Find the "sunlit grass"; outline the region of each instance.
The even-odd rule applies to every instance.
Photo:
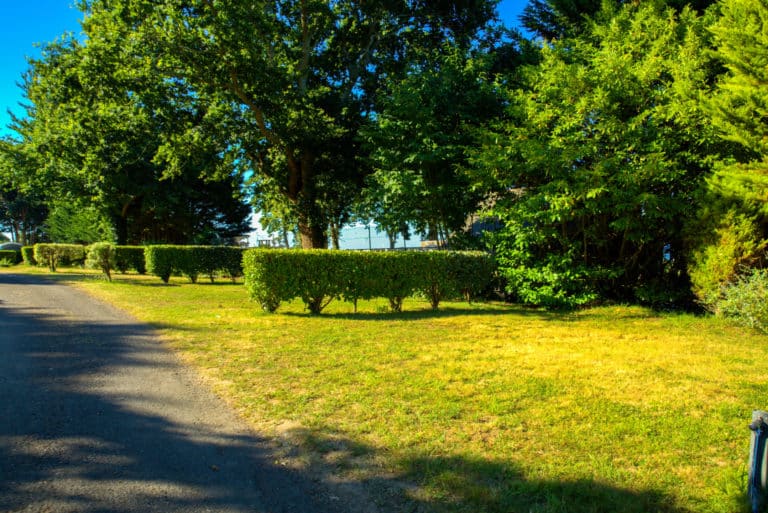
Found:
[[[768,337],[711,318],[682,314],[659,314],[640,307],[603,307],[565,315],[499,304],[448,303],[435,314],[426,302],[410,300],[401,314],[385,313],[386,301],[361,303],[357,315],[347,303],[333,303],[322,316],[310,316],[299,302],[282,307],[277,314],[266,314],[247,299],[243,286],[225,283],[193,285],[177,277],[166,287],[157,278],[117,275],[114,282],[59,274],[59,279],[73,279],[77,285],[152,324],[256,429],[301,448],[290,456],[291,464],[330,469],[334,478],[367,482],[390,511],[543,512],[661,511],[732,512],[742,509],[751,410],[765,408],[768,400],[765,366],[768,355]]]

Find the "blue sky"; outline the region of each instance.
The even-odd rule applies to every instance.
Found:
[[[7,126],[11,120],[6,112],[10,109],[18,115],[23,112],[17,105],[22,99],[17,84],[27,68],[26,57],[39,57],[38,44],[52,41],[65,32],[79,32],[81,14],[73,5],[75,0],[30,0],[18,2],[5,0],[0,10],[6,20],[0,33],[0,136],[8,133]],[[510,26],[517,24],[517,17],[527,3],[527,0],[500,0],[499,9],[503,20]]]

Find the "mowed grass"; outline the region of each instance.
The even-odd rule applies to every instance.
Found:
[[[72,274],[68,281],[158,327],[165,340],[204,376],[256,429],[284,443],[286,464],[304,468],[336,482],[364,483],[385,511],[486,512],[743,512],[751,411],[768,407],[768,337],[711,318],[682,314],[661,314],[639,307],[601,307],[573,313],[550,313],[502,304],[449,303],[434,313],[426,302],[410,300],[399,315],[385,312],[385,301],[361,303],[357,315],[347,303],[333,303],[320,317],[307,314],[300,302],[284,306],[275,314],[266,314],[248,300],[243,286],[224,283],[192,285],[179,277],[167,285],[152,277],[117,276],[113,283]]]

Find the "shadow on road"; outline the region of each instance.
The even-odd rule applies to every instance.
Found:
[[[162,411],[183,409],[188,398],[178,394],[170,399],[158,389],[166,383],[160,376],[178,374],[181,370],[155,341],[150,328],[128,322],[77,321],[56,305],[47,306],[22,303],[10,298],[7,286],[50,289],[51,281],[35,278],[16,279],[0,275],[0,398],[0,511],[112,512],[141,511],[265,511],[317,512],[329,510],[309,492],[315,487],[308,476],[273,462],[268,443],[246,431],[232,431],[230,418],[218,418],[221,407],[206,411],[194,411],[183,421],[170,420]],[[133,383],[131,374],[150,378],[148,383]],[[190,407],[208,409],[205,400]],[[182,381],[181,387],[195,388],[193,383]]]

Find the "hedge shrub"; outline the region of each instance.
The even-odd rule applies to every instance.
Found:
[[[144,248],[143,246],[125,246],[120,245],[114,246],[115,252],[115,267],[120,273],[124,274],[131,269],[142,275],[146,273],[146,266]]]
[[[148,246],[144,248],[146,266],[147,272],[160,278],[164,283],[168,283],[171,276],[178,267],[177,260],[177,256],[178,252],[175,246],[163,245],[155,245],[153,246]]]
[[[0,250],[0,262],[5,261],[11,265],[15,265],[21,262],[22,260],[21,252],[17,250]]]
[[[243,251],[240,247],[208,246],[156,245],[144,247],[144,252],[147,272],[159,277],[167,284],[172,274],[181,274],[189,278],[192,283],[196,283],[200,275],[205,275],[213,282],[216,275],[221,273],[233,279],[242,275],[242,259]]]
[[[492,261],[488,255],[478,252],[417,252],[413,251],[395,252],[363,252],[351,251],[254,249],[245,251],[243,261],[245,284],[251,298],[260,304],[265,311],[274,312],[282,302],[300,297],[311,313],[319,313],[332,300],[337,298],[352,302],[356,307],[358,299],[387,298],[393,311],[402,311],[403,300],[418,291],[428,298],[433,308],[437,308],[442,299],[463,296],[468,298],[487,287],[492,277]]]
[[[24,262],[28,265],[35,266],[39,264],[34,257],[34,246],[23,246],[21,249],[21,254]]]
[[[748,216],[729,211],[721,218],[708,240],[693,251],[689,257],[688,272],[692,286],[692,291],[701,305],[711,311],[716,312],[726,286],[738,281],[740,275],[757,265],[763,260],[768,241],[762,239],[761,233],[755,220]]]
[[[50,271],[55,272],[57,267],[61,265],[73,265],[83,263],[85,259],[85,246],[74,244],[47,244],[39,243],[34,246],[34,259],[41,264],[47,265]]]
[[[740,276],[737,281],[725,287],[721,298],[717,304],[717,312],[724,316],[733,318],[737,323],[768,333],[768,269],[754,269],[747,274]]]
[[[100,269],[110,282],[111,280],[111,271],[115,268],[116,254],[115,245],[107,242],[100,242],[89,245],[87,249],[86,266],[93,269]]]

